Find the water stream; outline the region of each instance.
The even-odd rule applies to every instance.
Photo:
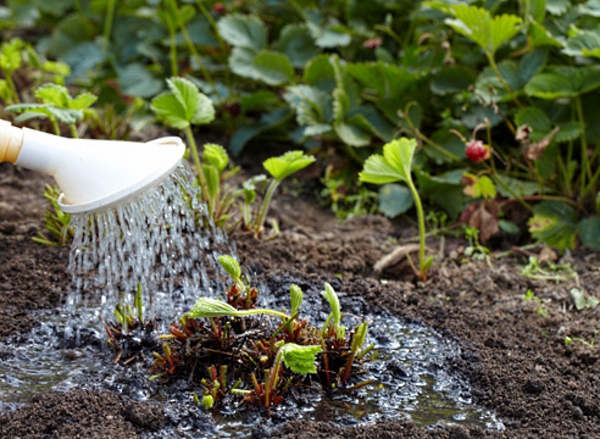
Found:
[[[77,389],[110,390],[137,400],[155,402],[163,407],[169,421],[162,431],[147,435],[147,439],[159,438],[249,437],[253,427],[270,428],[293,419],[322,420],[338,425],[350,425],[407,416],[423,427],[444,424],[472,425],[498,431],[504,428],[492,413],[473,405],[468,383],[448,367],[450,361],[461,353],[460,347],[425,326],[405,323],[399,318],[374,311],[358,298],[340,298],[343,311],[350,310],[344,323],[352,328],[360,318],[370,322],[368,343],[374,343],[379,353],[378,361],[367,363],[362,379],[373,379],[373,384],[351,393],[329,393],[314,389],[299,390],[267,418],[253,410],[232,405],[212,417],[192,402],[199,389],[191,387],[184,379],[167,386],[148,380],[149,361],[139,361],[127,367],[113,364],[113,353],[106,346],[106,335],[98,323],[98,316],[110,321],[116,304],[124,301],[131,304],[138,285],[142,286],[145,315],[156,319],[162,332],[175,320],[188,310],[200,295],[219,296],[225,289],[216,257],[221,254],[235,254],[235,248],[208,218],[205,207],[197,202],[197,190],[191,183],[192,175],[187,165],[182,165],[159,186],[135,202],[102,214],[74,217],[76,232],[69,263],[74,287],[59,315],[38,314],[39,325],[29,334],[19,335],[0,343],[0,413],[11,410],[28,401],[34,393]],[[324,319],[322,298],[317,294],[305,297],[303,311],[317,320]],[[289,304],[281,303],[263,284],[260,289],[266,305],[275,309]]]

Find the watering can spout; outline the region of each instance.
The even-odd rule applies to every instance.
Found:
[[[25,128],[13,127],[10,123],[0,120],[0,162],[7,161],[16,165],[50,175],[55,179],[62,192],[59,201],[60,208],[67,213],[86,214],[98,212],[126,204],[140,197],[147,191],[159,185],[178,166],[185,151],[185,146],[179,137],[166,137],[148,142],[139,142],[65,138]]]

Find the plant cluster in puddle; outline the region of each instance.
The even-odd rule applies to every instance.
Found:
[[[326,388],[347,391],[367,385],[370,381],[359,381],[360,363],[367,360],[373,346],[365,346],[368,324],[363,322],[350,331],[341,323],[342,315],[337,294],[327,282],[322,294],[332,310],[322,327],[313,326],[308,319],[300,317],[304,292],[296,285],[290,285],[290,312],[256,308],[258,291],[249,285],[237,262],[231,256],[220,256],[220,262],[235,282],[227,290],[225,300],[204,297],[199,299],[190,312],[183,316],[178,323],[172,323],[169,334],[159,336],[163,341],[161,353],[154,353],[155,358],[152,368],[154,379],[166,380],[183,377],[200,388],[202,397],[196,397],[206,408],[217,406],[226,399],[237,398],[241,401],[268,409],[281,403],[289,390],[298,386],[310,386],[311,380],[318,380]]]

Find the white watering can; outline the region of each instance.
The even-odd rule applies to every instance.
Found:
[[[65,213],[86,214],[98,212],[129,203],[148,190],[158,186],[178,165],[185,151],[185,145],[179,137],[166,137],[144,143],[138,142],[90,139],[80,139],[66,138],[25,128],[18,128],[5,121],[0,120],[0,163],[5,161],[52,176],[63,192],[58,199],[61,208]]]

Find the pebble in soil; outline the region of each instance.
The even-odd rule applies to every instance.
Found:
[[[340,300],[344,317],[343,324],[350,328],[363,319],[369,322],[368,343],[374,343],[379,354],[378,361],[363,363],[364,371],[355,380],[373,379],[376,383],[352,392],[324,391],[316,382],[309,388],[294,388],[281,404],[268,413],[239,404],[239,400],[227,402],[221,411],[209,414],[193,403],[193,394],[201,394],[201,388],[183,379],[174,380],[167,385],[148,380],[149,350],[146,354],[147,361],[137,361],[127,366],[113,364],[112,350],[106,348],[104,332],[92,323],[87,328],[79,328],[77,341],[71,335],[75,332],[61,319],[46,319],[30,335],[6,340],[0,347],[0,412],[9,410],[29,400],[35,392],[66,391],[77,389],[110,390],[131,399],[159,404],[165,413],[164,427],[157,432],[145,434],[147,438],[171,437],[176,438],[230,437],[237,438],[249,437],[256,428],[268,436],[270,431],[282,423],[296,419],[325,421],[340,426],[363,424],[377,420],[408,417],[423,427],[454,424],[498,431],[504,430],[502,422],[491,412],[476,406],[471,399],[468,383],[449,367],[453,359],[461,355],[461,347],[425,326],[403,321],[382,311],[370,308],[361,298],[341,295]],[[323,322],[329,312],[327,303],[319,295],[320,288],[316,285],[305,290],[302,315],[311,317],[317,325]],[[260,285],[262,305],[276,309],[289,306],[287,292],[294,279],[277,279],[277,292],[266,285]],[[144,337],[139,336],[140,352],[145,352]]]

